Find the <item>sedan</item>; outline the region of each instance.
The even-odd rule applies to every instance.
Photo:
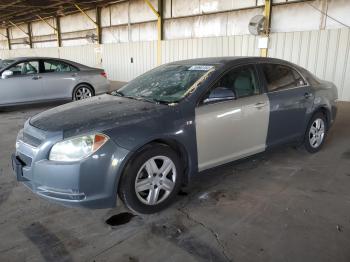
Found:
[[[162,210],[172,202],[181,187],[202,171],[262,152],[279,145],[290,143],[303,144],[308,152],[315,153],[321,149],[336,115],[337,90],[334,84],[318,79],[305,69],[286,61],[268,58],[246,58],[233,57],[186,60],[163,65],[143,74],[111,94],[68,104],[40,113],[27,121],[23,130],[19,132],[16,144],[16,152],[11,158],[16,177],[41,197],[65,204],[97,208],[113,207],[116,203],[118,194],[129,209],[139,213],[153,213]]]
[[[105,72],[101,69],[88,67],[71,61],[53,58],[29,57],[24,58],[19,58],[3,60],[0,65],[0,107],[22,104],[34,103],[59,100],[80,100],[108,92],[109,82],[106,78]]]

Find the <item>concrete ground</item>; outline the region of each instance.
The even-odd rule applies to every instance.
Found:
[[[16,182],[10,167],[10,155],[14,150],[16,134],[27,118],[50,107],[44,106],[12,109],[0,113],[0,261],[216,261],[350,261],[350,103],[340,103],[339,108],[339,115],[322,151],[313,155],[309,154],[302,150],[289,147],[277,149],[238,163],[219,168],[203,174],[194,181],[192,185],[179,194],[177,202],[165,211],[154,215],[129,217],[125,214],[114,218],[110,217],[127,211],[121,205],[116,209],[92,210],[67,208],[44,200],[33,194],[22,185]],[[131,221],[123,225],[111,226],[104,222],[109,219],[118,223]]]

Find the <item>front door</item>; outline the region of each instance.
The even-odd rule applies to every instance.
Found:
[[[254,66],[250,66],[235,68],[224,74],[204,97],[197,108],[195,113],[198,161],[198,167],[200,171],[222,164],[247,156],[260,152],[265,151],[267,131],[269,118],[269,102],[266,94],[262,94],[258,83]],[[207,99],[216,88],[222,89],[224,88],[231,89],[235,95],[232,99],[211,101]]]
[[[1,94],[0,101],[1,104],[6,104],[21,103],[30,102],[43,99],[43,90],[42,79],[39,70],[39,61],[26,61],[24,62],[20,62],[7,70],[12,71],[13,75],[5,79],[0,79],[0,90]]]

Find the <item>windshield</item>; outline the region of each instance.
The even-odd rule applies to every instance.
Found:
[[[136,78],[117,91],[112,93],[112,95],[118,95],[137,99],[138,98],[147,100],[152,102],[167,103],[175,103],[182,99],[190,90],[190,87],[196,83],[200,78],[205,76],[208,73],[213,71],[215,65],[179,65],[174,64],[170,65],[166,65],[158,67]]]
[[[4,68],[14,62],[14,60],[0,60],[0,69]]]

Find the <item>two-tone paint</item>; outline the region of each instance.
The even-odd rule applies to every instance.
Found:
[[[333,123],[336,111],[335,102],[337,94],[334,84],[316,79],[307,71],[293,64],[281,60],[265,58],[230,58],[188,59],[175,64],[215,65],[216,69],[194,89],[192,93],[176,104],[170,105],[158,104],[121,97],[105,95],[64,105],[38,114],[26,122],[24,129],[18,136],[16,154],[24,164],[22,176],[17,178],[41,196],[66,204],[97,208],[114,206],[116,202],[118,183],[125,167],[142,148],[153,142],[160,142],[168,145],[178,152],[184,164],[187,182],[198,172],[264,151],[274,146],[289,142],[299,142],[303,140],[307,125],[314,112],[322,111],[327,117],[328,127]],[[203,96],[227,71],[248,64],[253,66],[259,83],[260,93],[256,95],[229,101],[207,104],[200,103]],[[72,163],[59,163],[48,160],[51,147],[57,142],[68,138],[100,131],[111,139],[97,152],[85,159]],[[267,93],[266,82],[259,66],[260,63],[281,63],[300,72],[305,79],[306,85],[277,92]]]

